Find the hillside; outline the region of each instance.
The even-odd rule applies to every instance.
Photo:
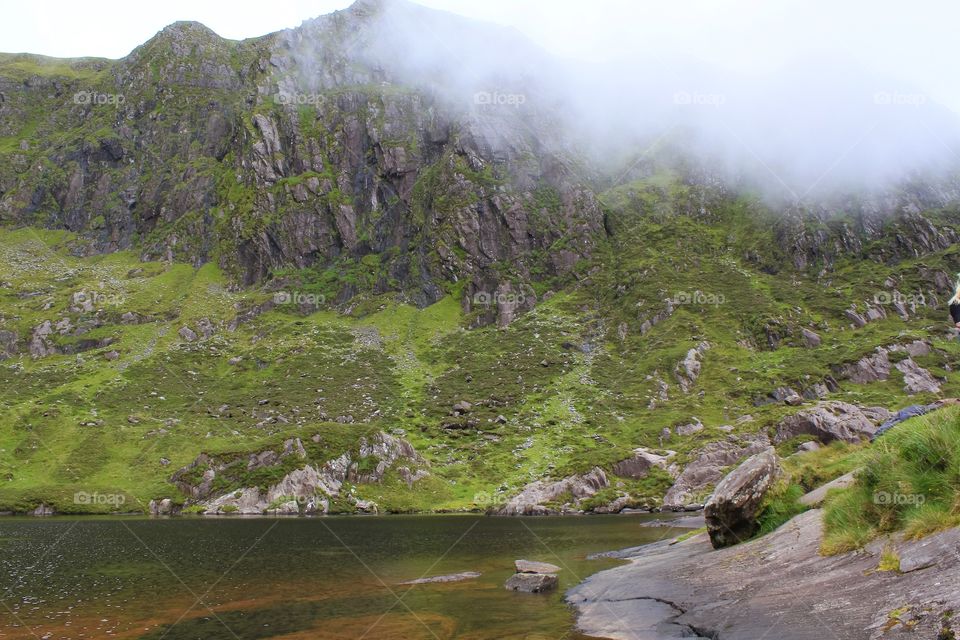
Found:
[[[882,190],[784,204],[661,148],[610,173],[595,171],[566,139],[549,96],[518,67],[514,78],[425,76],[415,56],[398,57],[386,24],[446,30],[469,55],[517,34],[405,4],[366,0],[293,29],[241,42],[225,40],[199,24],[176,22],[121,60],[57,60],[22,54],[0,58],[0,511],[191,511],[217,513],[488,510],[521,513],[698,506],[727,469],[771,439],[785,454],[812,436],[777,439],[777,426],[791,414],[841,400],[879,424],[887,410],[960,393],[953,375],[960,353],[944,309],[960,264],[955,244],[960,220],[957,181],[916,179]],[[476,96],[496,86],[525,104],[496,104]],[[531,48],[527,64],[550,66]]]

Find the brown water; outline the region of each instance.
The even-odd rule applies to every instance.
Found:
[[[108,638],[253,640],[262,638],[305,639],[401,639],[448,640],[581,638],[573,629],[573,614],[562,602],[562,592],[590,574],[616,564],[615,560],[586,560],[589,553],[637,545],[678,534],[676,529],[641,526],[651,515],[536,518],[493,518],[460,515],[262,519],[220,518],[0,519],[0,638]],[[560,591],[546,595],[511,593],[503,588],[517,558],[542,560],[562,566]],[[402,586],[404,580],[465,571],[482,572],[482,577],[458,583]]]

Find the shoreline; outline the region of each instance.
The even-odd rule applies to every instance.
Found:
[[[859,551],[828,557],[819,555],[823,515],[818,508],[799,515],[765,537],[715,551],[704,532],[678,543],[660,542],[619,552],[630,564],[598,572],[565,593],[565,601],[575,609],[577,630],[586,635],[613,640],[666,640],[674,638],[699,638],[703,640],[760,640],[774,637],[789,640],[875,640],[909,633],[911,637],[935,638],[953,610],[960,610],[960,528],[947,530],[916,541],[878,540]],[[880,555],[892,548],[900,557],[901,571],[878,571]]]

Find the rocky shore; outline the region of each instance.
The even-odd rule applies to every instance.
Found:
[[[566,593],[566,600],[577,609],[579,630],[588,635],[616,640],[657,640],[673,638],[708,638],[712,640],[768,640],[772,638],[792,640],[872,640],[903,637],[954,640],[953,611],[960,611],[960,527],[913,542],[895,538],[876,541],[861,551],[828,557],[818,554],[822,535],[822,511],[816,508],[797,516],[768,536],[716,551],[705,532],[676,543],[663,542],[624,551],[618,555],[630,561],[627,565],[597,573]],[[879,571],[880,557],[885,550],[899,556],[899,570]]]

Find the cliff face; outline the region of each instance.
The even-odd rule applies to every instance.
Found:
[[[0,58],[0,135],[4,141],[0,184],[0,218],[3,222],[69,229],[85,238],[76,251],[90,253],[137,248],[145,259],[169,258],[199,264],[214,260],[242,284],[257,283],[282,268],[335,268],[344,273],[364,263],[366,283],[376,292],[400,290],[420,306],[437,301],[446,284],[466,279],[474,293],[563,275],[589,253],[602,232],[602,217],[595,199],[576,172],[569,155],[544,143],[552,138],[549,113],[526,104],[525,94],[502,101],[488,78],[478,77],[461,92],[443,92],[414,80],[409,69],[382,47],[390,24],[418,19],[413,6],[360,2],[349,9],[305,23],[300,28],[242,42],[226,41],[199,24],[176,22],[122,60],[57,61],[24,55]],[[454,16],[427,14],[463,30]],[[358,286],[344,285],[336,295],[349,299]]]

